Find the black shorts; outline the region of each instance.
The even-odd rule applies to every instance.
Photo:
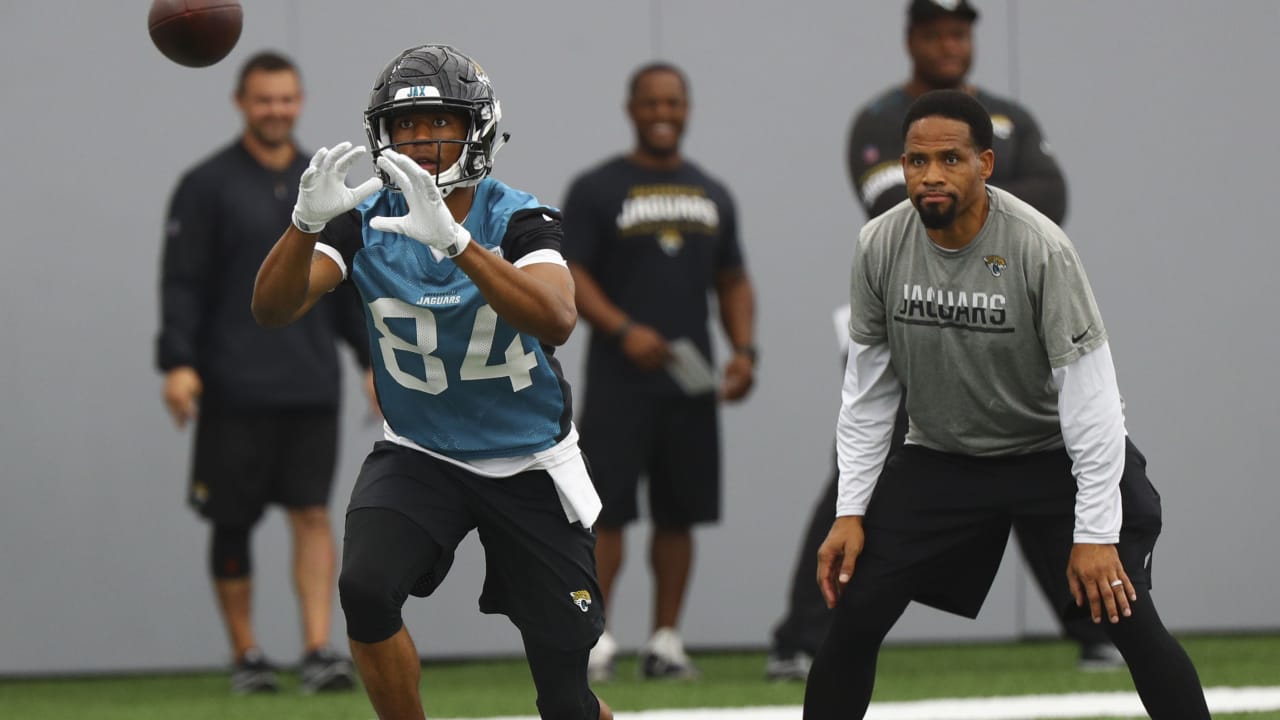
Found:
[[[544,470],[527,471],[507,478],[488,478],[415,450],[379,440],[362,467],[347,511],[379,507],[402,513],[429,534],[442,550],[434,568],[417,582],[411,594],[427,597],[443,581],[451,566],[457,546],[472,529],[477,529],[486,556],[486,577],[479,604],[482,613],[505,614],[524,633],[546,646],[567,650],[590,649],[604,629],[603,597],[598,585],[594,559],[595,535],[578,522],[569,523],[550,475]],[[391,547],[386,553],[414,552],[413,548]]]
[[[639,518],[637,492],[641,475],[646,475],[650,515],[655,524],[674,528],[719,521],[721,500],[720,463],[720,442],[717,401],[714,394],[694,397],[623,393],[596,384],[587,389],[580,426],[580,446],[591,464],[592,476],[603,507],[597,523],[598,527],[619,528]]]
[[[864,520],[865,546],[855,568],[854,579],[864,591],[890,585],[918,602],[958,615],[977,617],[1003,557],[1011,527],[1018,523],[1021,532],[1035,534],[1065,575],[1073,542],[1076,484],[1067,452],[1060,450],[1006,458],[976,458],[949,454],[907,444],[889,460],[877,485]],[[1151,587],[1151,556],[1161,528],[1160,497],[1146,476],[1146,460],[1131,442],[1126,441],[1126,462],[1120,485],[1124,518],[1117,551],[1134,586]],[[1066,619],[1088,611],[1076,607],[1065,582],[1048,589],[1052,603]]]
[[[337,409],[298,409],[250,413],[202,412],[196,422],[188,503],[202,516],[216,523],[231,524],[252,524],[260,518],[267,504],[274,503],[290,508],[325,506],[329,503],[335,470],[338,436]]]

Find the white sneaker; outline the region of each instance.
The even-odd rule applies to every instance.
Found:
[[[1124,658],[1113,644],[1109,642],[1082,643],[1078,664],[1078,668],[1083,671],[1108,671],[1124,669],[1126,665]]]
[[[653,679],[681,679],[690,680],[700,678],[700,673],[686,654],[681,637],[675,629],[667,627],[657,630],[642,650],[640,656],[639,669],[642,677]]]
[[[618,646],[613,636],[607,630],[602,633],[594,647],[590,651],[588,663],[588,678],[590,682],[610,682],[614,676],[614,667]]]
[[[767,656],[765,675],[768,680],[775,681],[806,681],[812,662],[812,656],[802,651],[797,651],[789,655],[772,652]]]

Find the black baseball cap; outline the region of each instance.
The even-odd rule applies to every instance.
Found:
[[[957,17],[970,22],[976,21],[979,15],[978,11],[965,0],[911,0],[908,9],[909,24],[913,25],[929,21],[938,17],[949,16]]]

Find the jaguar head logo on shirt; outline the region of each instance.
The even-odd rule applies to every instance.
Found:
[[[1000,277],[1007,266],[1006,260],[998,255],[988,255],[983,258],[983,262],[991,272],[994,277]]]
[[[661,249],[669,256],[674,256],[679,253],[684,243],[683,236],[674,228],[668,227],[657,231],[656,238]]]
[[[1007,140],[1013,135],[1014,129],[1014,124],[1011,118],[1003,114],[996,114],[991,116],[994,136],[1002,140]]]

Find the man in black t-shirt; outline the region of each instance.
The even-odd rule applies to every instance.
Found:
[[[893,86],[866,103],[856,114],[847,143],[846,163],[854,191],[868,219],[874,218],[907,198],[905,180],[900,160],[903,149],[901,125],[911,101],[930,90],[960,88],[976,97],[991,113],[994,134],[992,148],[998,160],[988,184],[1009,191],[1061,225],[1066,213],[1067,193],[1064,175],[1030,112],[1015,101],[990,94],[966,80],[972,63],[972,27],[979,14],[968,2],[936,2],[932,0],[913,0],[908,4],[907,49],[912,61],[912,76],[906,83]],[[834,470],[815,507],[803,541],[792,580],[786,616],[774,628],[766,671],[768,678],[781,680],[804,679],[809,662],[829,627],[831,615],[813,580],[817,551],[835,514],[836,474]],[[1079,668],[1092,670],[1121,669],[1123,660],[1103,631],[1085,620],[1064,621],[1065,633],[1080,644]],[[1065,585],[1065,577],[1035,540],[1020,528],[1014,528],[1024,555],[1045,595],[1053,597],[1057,586]],[[905,435],[906,412],[900,414],[894,449]]]
[[[640,476],[646,476],[653,532],[650,556],[655,585],[653,634],[641,653],[641,673],[650,678],[696,678],[677,628],[692,563],[692,526],[720,519],[720,456],[717,402],[744,399],[753,384],[755,364],[753,291],[745,270],[733,203],[725,187],[680,154],[679,145],[688,111],[688,86],[684,73],[670,64],[645,64],[632,74],[627,108],[637,136],[634,150],[587,171],[572,182],[564,210],[564,252],[575,281],[578,311],[592,326],[587,359],[584,403],[578,426],[603,508],[596,525],[596,561],[606,607],[623,558],[623,527],[638,518],[637,493]],[[717,388],[714,378],[708,293],[716,292],[722,325],[732,349]],[[595,681],[611,678],[616,642],[607,630],[592,652],[589,671]]]
[[[1065,179],[1058,164],[1030,111],[1014,101],[988,93],[966,81],[972,61],[972,26],[979,14],[967,3],[937,3],[930,0],[914,0],[908,10],[907,48],[912,60],[913,73],[909,82],[891,87],[861,107],[852,125],[846,148],[847,168],[858,200],[870,220],[907,198],[905,181],[900,162],[902,150],[901,123],[912,101],[929,90],[961,88],[978,99],[991,113],[994,132],[993,150],[999,160],[988,183],[1017,195],[1061,226],[1066,215],[1067,195]]]
[[[279,54],[264,51],[246,60],[234,98],[245,124],[240,137],[184,174],[171,197],[167,218],[161,277],[161,323],[156,346],[156,366],[164,375],[163,399],[178,428],[196,420],[188,502],[211,526],[209,565],[215,594],[233,652],[232,690],[238,694],[277,691],[275,669],[258,647],[251,618],[252,582],[250,535],[269,503],[285,508],[294,545],[292,573],[303,621],[302,688],[307,692],[348,689],[355,685],[351,665],[328,646],[336,570],[336,552],[328,507],[336,460],[340,369],[336,341],[345,340],[363,367],[369,367],[368,341],[358,297],[348,288],[326,298],[319,311],[284,332],[259,328],[249,311],[256,270],[289,218],[308,159],[294,144],[292,130],[302,103],[301,81],[294,63]],[[371,378],[366,372],[366,390],[371,393]]]

